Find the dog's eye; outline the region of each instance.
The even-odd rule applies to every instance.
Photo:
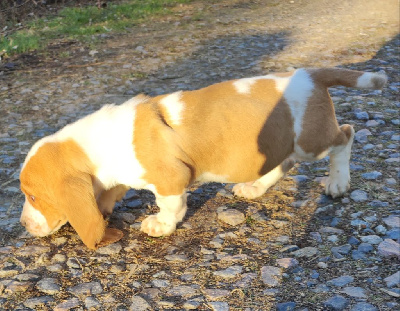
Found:
[[[31,201],[34,202],[35,202],[35,196],[31,195],[29,196]]]

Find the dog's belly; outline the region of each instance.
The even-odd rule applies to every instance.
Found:
[[[290,156],[293,152],[291,136],[288,138],[284,148],[273,148],[278,146],[269,143],[269,147],[264,150],[260,150],[259,143],[249,144],[249,138],[246,145],[236,144],[230,148],[229,152],[224,152],[224,150],[217,148],[213,150],[208,157],[203,157],[201,165],[196,168],[196,180],[203,182],[212,182],[235,183],[253,181],[266,174],[277,166]]]

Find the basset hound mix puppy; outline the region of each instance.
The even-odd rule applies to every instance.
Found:
[[[353,87],[379,89],[383,87],[387,79],[384,74],[363,72],[335,68],[323,69],[301,69],[291,72],[241,79],[219,83],[196,91],[181,91],[151,98],[143,95],[137,96],[120,105],[107,105],[98,111],[38,141],[29,152],[21,170],[21,188],[26,197],[20,221],[32,235],[45,236],[56,231],[67,222],[71,224],[87,247],[91,249],[119,240],[122,236],[121,230],[107,228],[105,217],[111,214],[116,201],[121,199],[129,188],[152,190],[155,195],[159,213],[149,216],[142,222],[141,230],[151,236],[170,235],[186,214],[186,188],[195,181],[208,182],[239,183],[233,187],[234,194],[246,198],[256,198],[277,182],[293,165],[295,160],[318,160],[330,155],[330,175],[326,185],[326,194],[336,197],[343,195],[350,187],[349,161],[354,132],[351,125],[338,126],[334,109],[327,88],[334,85]]]

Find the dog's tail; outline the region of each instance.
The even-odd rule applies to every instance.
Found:
[[[380,72],[376,73],[351,70],[338,68],[321,68],[319,69],[310,69],[308,70],[312,77],[315,83],[323,84],[327,87],[338,85],[349,87],[363,88],[376,89],[381,89],[386,83],[388,79],[384,72]]]

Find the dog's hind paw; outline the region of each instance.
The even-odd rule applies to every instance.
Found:
[[[234,194],[234,195],[248,199],[253,199],[258,197],[262,195],[265,191],[265,190],[253,185],[255,183],[251,182],[248,182],[250,183],[239,183],[234,186],[232,190]]]
[[[326,181],[325,186],[325,191],[326,195],[329,195],[333,197],[331,198],[335,198],[343,196],[350,188],[350,178],[333,178],[329,177]]]

